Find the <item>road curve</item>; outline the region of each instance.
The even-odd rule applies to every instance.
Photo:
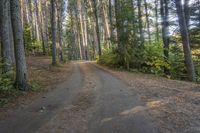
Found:
[[[144,110],[146,110],[138,95],[129,90],[129,86],[111,74],[97,67],[89,62],[73,62],[73,74],[67,81],[57,86],[58,87],[39,98],[34,100],[31,104],[19,107],[15,110],[8,112],[7,117],[0,121],[0,133],[32,133],[36,132],[41,133],[50,133],[48,132],[57,133],[126,133],[159,133],[158,129],[155,124],[151,121],[149,114]]]

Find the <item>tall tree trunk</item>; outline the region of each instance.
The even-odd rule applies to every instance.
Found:
[[[114,36],[113,31],[112,25],[113,27],[112,14],[112,5],[111,0],[109,0],[109,14],[110,28],[110,33],[111,31],[110,36],[111,42],[113,39],[113,34]]]
[[[8,0],[2,0],[0,4],[1,20],[0,27],[1,25],[1,33],[2,49],[1,47],[3,62],[3,71],[1,72],[5,73],[11,70],[12,61],[11,44],[12,44],[10,38],[10,18],[9,14],[10,15],[9,11],[10,7],[10,1]]]
[[[60,48],[60,52],[59,50],[60,54],[60,61],[63,62],[64,62],[63,48],[61,47],[63,47],[62,44],[62,28],[61,24],[62,20],[61,22],[61,17],[59,12],[58,10],[59,15],[58,13],[58,23],[57,21],[58,27],[58,36]]]
[[[147,2],[148,1],[144,0],[145,8],[145,14],[147,27],[148,36],[149,44],[151,44],[151,40],[150,29],[149,17],[148,8]]]
[[[44,40],[45,42],[44,38],[43,25],[42,27],[43,22],[42,9],[42,5],[41,1],[37,1],[39,2],[36,2],[37,7],[36,8],[36,14],[37,18],[38,28],[40,33],[40,37],[42,44],[42,52],[44,56],[46,53],[45,44]]]
[[[190,14],[189,0],[184,0],[184,10],[186,23],[188,30],[189,28]]]
[[[167,63],[169,56],[169,19],[168,4],[168,0],[161,0],[160,4],[161,6],[160,10],[161,10],[162,27],[162,36],[164,45],[163,49],[164,47],[164,58]],[[167,74],[170,72],[166,69],[168,68],[164,68],[164,72]]]
[[[32,7],[32,0],[28,0],[28,5],[29,17],[29,21],[31,25],[31,32],[32,30],[31,38],[34,40],[36,37],[36,33],[33,31],[35,31],[34,28],[33,18]]]
[[[102,18],[104,23],[103,22],[104,26],[104,30],[106,34],[105,35],[106,40],[107,44],[107,48],[110,48],[111,47],[110,40],[108,39],[112,38],[110,36],[110,31],[109,22],[107,14],[106,6],[100,1],[100,3],[102,6],[101,10],[102,14]]]
[[[16,87],[22,90],[26,90],[28,89],[27,84],[27,80],[28,76],[27,73],[27,69],[25,55],[24,47],[23,32],[20,14],[20,5],[19,0],[10,0],[11,4],[11,16],[13,32],[14,40],[15,50],[16,68]]]
[[[51,0],[51,27],[52,41],[52,64],[55,65],[56,63],[56,38],[55,23],[55,5],[54,0]]]
[[[186,67],[187,71],[188,79],[191,81],[195,81],[195,71],[193,62],[190,48],[190,44],[188,32],[187,27],[187,23],[186,21],[184,12],[181,0],[177,0],[175,1],[176,5],[176,6],[178,18],[180,29],[181,36],[183,44],[184,54]]]
[[[141,4],[141,0],[137,0],[138,11],[138,15],[139,27],[140,39],[140,43],[142,47],[144,44],[144,40],[143,27],[142,15]]]
[[[116,25],[117,37],[118,47],[120,47],[121,46],[120,41],[121,36],[120,38],[121,35],[121,31],[120,29],[121,25],[120,27],[120,21],[119,8],[120,8],[119,5],[120,4],[118,0],[115,0],[115,11]]]
[[[98,53],[100,57],[102,55],[101,48],[100,36],[99,25],[98,14],[97,9],[96,5],[97,6],[96,0],[93,0],[94,10],[95,17],[96,27],[97,38],[98,44]]]
[[[158,0],[155,0],[155,10],[156,24],[156,41],[159,41],[159,28],[158,25],[159,27],[158,20]]]
[[[10,41],[10,45],[11,49],[10,47],[11,51],[11,56],[12,64],[14,67],[15,63],[15,56],[14,45],[13,32],[11,18],[11,12],[10,5],[9,6],[9,16],[8,14],[9,18],[9,33]],[[10,1],[11,0],[9,0],[9,5],[10,3]]]

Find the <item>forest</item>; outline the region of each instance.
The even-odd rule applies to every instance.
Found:
[[[47,109],[57,110],[53,113],[46,113],[52,117],[54,113],[59,114],[57,108],[65,100],[67,94],[68,101],[72,100],[72,106],[65,108],[70,115],[69,120],[74,119],[76,124],[81,128],[76,128],[69,124],[70,133],[72,128],[77,132],[95,132],[99,124],[93,123],[94,129],[86,131],[81,123],[82,117],[87,122],[89,115],[82,115],[82,113],[91,114],[90,105],[98,111],[111,107],[111,112],[119,111],[119,107],[128,108],[128,103],[136,108],[124,111],[119,114],[121,116],[159,108],[159,112],[165,111],[166,117],[161,115],[155,118],[163,118],[161,123],[169,125],[161,126],[163,131],[182,132],[191,127],[191,123],[199,126],[199,111],[199,90],[196,90],[200,81],[200,0],[0,0],[0,108],[11,101],[8,100],[19,102],[15,99],[22,95],[26,95],[27,100],[34,91],[43,92],[47,86],[50,88],[55,88],[62,82],[59,88],[49,92],[39,100],[40,102],[35,101],[35,105],[30,104],[30,109],[39,108],[39,113],[44,113]],[[141,121],[145,121],[144,125],[151,123],[146,117],[137,116],[140,117],[136,121],[136,126]],[[136,106],[137,93],[139,95],[146,106]],[[20,119],[20,121],[29,122],[25,117],[21,117],[19,111],[13,118]],[[134,94],[129,96],[131,93],[126,84],[123,83],[124,79],[132,88]],[[56,126],[49,123],[41,132]],[[0,126],[0,130],[5,131],[9,129],[6,123],[6,126]],[[100,123],[111,121],[115,118],[105,118]],[[38,128],[38,122],[32,119],[35,124],[31,130]],[[26,132],[30,130],[20,128],[19,124],[17,131]],[[132,131],[133,127],[126,125],[126,131],[122,132]],[[146,133],[145,129],[138,125],[140,132]],[[153,133],[153,128],[147,125],[146,129]],[[65,117],[68,121],[68,116],[60,116],[52,121]],[[42,105],[46,102],[41,102],[44,98],[49,105]],[[46,120],[47,116],[43,115],[40,120]],[[96,96],[100,99],[96,101],[92,98]],[[152,111],[153,116],[160,114]],[[127,95],[127,99],[123,99],[122,95]],[[77,100],[70,99],[73,95]],[[112,130],[105,130],[105,133],[110,132]],[[178,113],[178,111],[182,112],[183,116]],[[7,119],[9,123],[13,119]],[[82,88],[83,92],[78,90]],[[33,114],[30,118],[34,118]],[[108,128],[114,130],[114,128]]]
[[[1,5],[1,27],[1,61],[0,70],[1,68],[0,82],[1,90],[13,88],[13,82],[16,88],[23,90],[29,90],[26,60],[26,56],[32,56],[43,55],[52,56],[52,65],[56,65],[59,62],[63,63],[68,60],[96,60],[100,63],[114,68],[125,69],[131,71],[138,71],[146,73],[152,73],[172,79],[189,80],[189,81],[200,82],[200,66],[199,57],[200,51],[199,47],[200,39],[200,1],[188,0],[141,0],[70,0],[66,1],[62,0],[51,0],[47,1],[41,0],[2,0]]]

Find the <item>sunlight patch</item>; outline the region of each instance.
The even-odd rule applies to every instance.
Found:
[[[126,115],[133,114],[147,110],[148,108],[144,106],[137,106],[131,109],[127,110],[126,110],[120,113],[120,115]]]

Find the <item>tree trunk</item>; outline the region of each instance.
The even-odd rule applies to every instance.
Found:
[[[155,0],[155,10],[156,24],[156,41],[159,41],[159,29],[158,24],[159,26],[158,21],[158,0]]]
[[[112,25],[113,27],[112,14],[112,5],[111,0],[109,0],[109,14],[110,28],[110,33],[111,31],[110,36],[111,42],[113,39],[113,30]]]
[[[98,46],[98,51],[99,49],[98,53],[100,57],[102,55],[101,48],[100,35],[99,29],[99,25],[98,22],[99,24],[98,17],[97,6],[96,8],[97,5],[96,0],[93,0],[94,10],[95,17],[96,27],[97,38]]]
[[[51,27],[52,41],[52,65],[56,65],[56,38],[55,23],[55,5],[54,0],[51,0]]]
[[[195,71],[193,62],[190,48],[189,36],[188,34],[187,25],[184,12],[181,0],[177,0],[175,1],[176,5],[176,6],[178,18],[180,29],[181,36],[183,44],[184,53],[186,68],[187,70],[188,80],[193,81],[195,81]]]
[[[61,17],[60,14],[58,14],[58,21],[57,24],[58,24],[58,39],[59,39],[60,51],[59,51],[60,52],[60,60],[61,62],[64,62],[64,56],[63,56],[63,48],[62,48],[63,46],[62,46],[62,26],[61,26]],[[58,12],[59,13],[59,12]]]
[[[28,89],[27,82],[28,75],[27,74],[27,69],[25,55],[24,47],[23,32],[21,20],[20,11],[20,5],[19,0],[11,0],[11,16],[13,32],[14,40],[15,50],[16,68],[16,87],[22,90],[26,90]]]
[[[167,63],[168,62],[169,54],[169,19],[168,4],[168,0],[161,0],[160,4],[161,6],[160,11],[161,9],[161,16],[162,24],[161,22],[162,28],[162,35],[163,41],[164,47],[163,45],[164,52],[163,50],[164,54],[164,59]],[[167,74],[169,74],[169,70],[166,68],[164,68],[164,72]]]
[[[189,29],[190,13],[189,0],[184,0],[184,10],[186,22],[187,28]]]
[[[8,0],[2,0],[0,7],[1,17],[1,33],[2,49],[1,47],[3,62],[3,71],[1,72],[5,73],[11,70],[12,60],[11,48],[10,31],[10,15],[9,17],[10,1]]]
[[[145,15],[146,19],[147,27],[148,36],[149,44],[151,44],[151,40],[150,29],[149,17],[148,8],[147,2],[148,1],[144,0],[145,8]]]
[[[142,17],[141,4],[141,0],[137,0],[138,11],[138,15],[139,27],[140,39],[140,43],[142,47],[144,44],[144,40],[143,27]]]

